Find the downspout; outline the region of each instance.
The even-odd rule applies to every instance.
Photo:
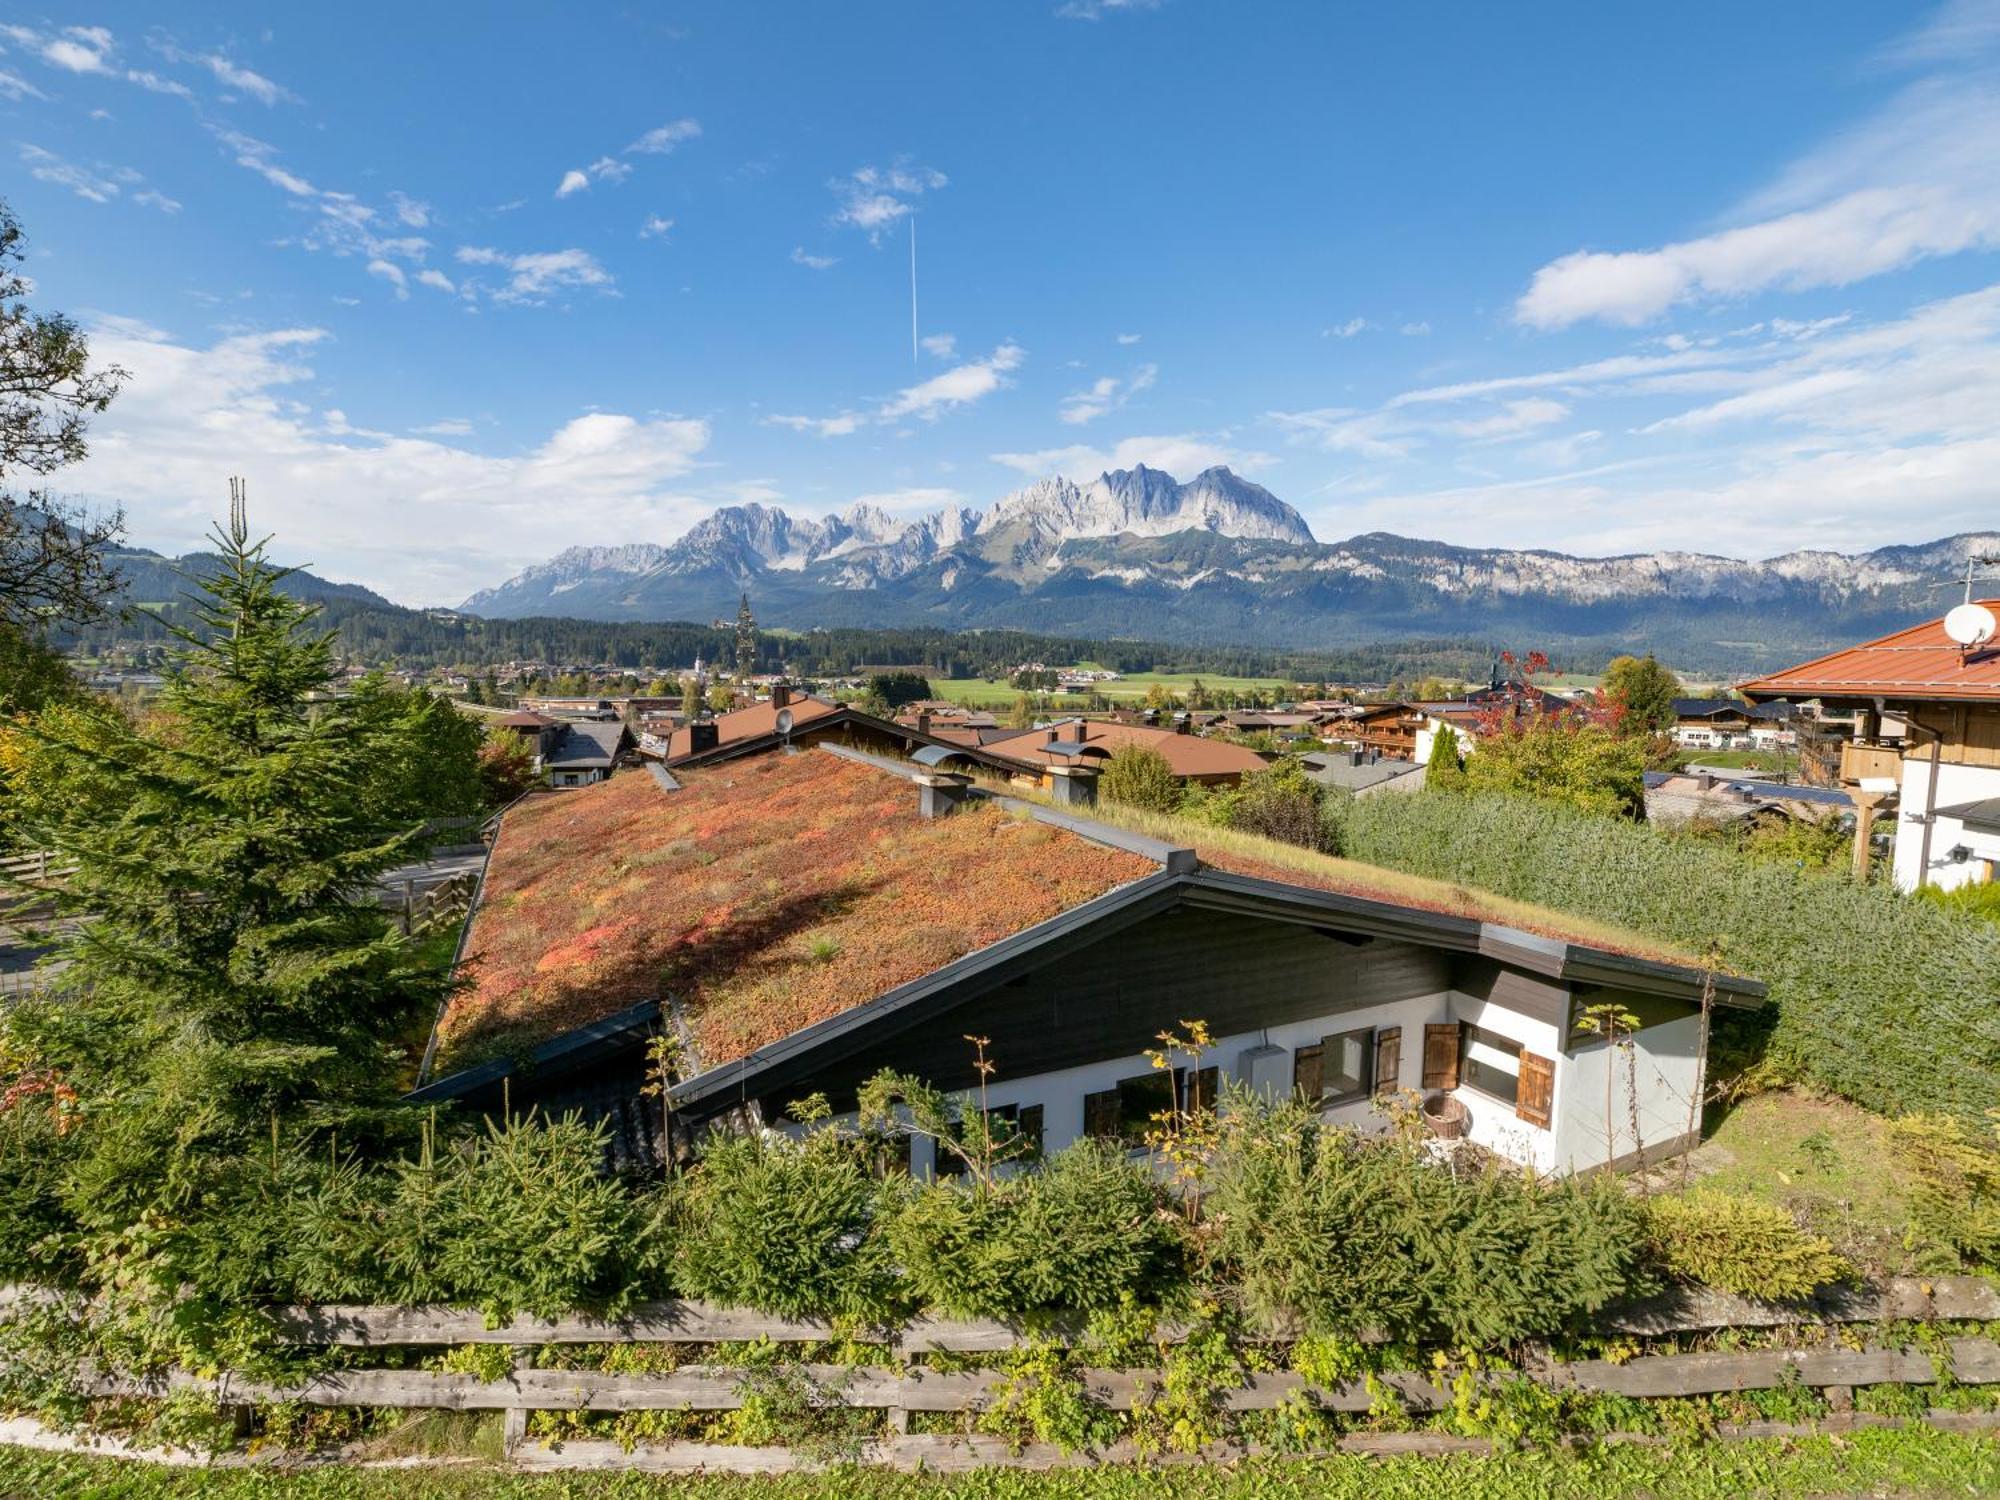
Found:
[[[1922,823],[1923,827],[1919,849],[1919,861],[1915,889],[1922,890],[1928,882],[1937,793],[1940,771],[1940,761],[1943,733],[1924,726],[1913,717],[1905,717],[1906,732],[1913,731],[1928,736],[1930,740],[1929,770]]]

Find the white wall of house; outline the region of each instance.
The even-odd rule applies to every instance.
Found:
[[[1425,1024],[1455,1021],[1478,1027],[1555,1063],[1550,1125],[1539,1127],[1519,1118],[1514,1104],[1463,1081],[1454,1094],[1470,1114],[1467,1139],[1495,1154],[1543,1173],[1582,1171],[1672,1141],[1687,1131],[1689,1100],[1698,1092],[1699,1015],[1645,1028],[1635,1036],[1628,1070],[1625,1050],[1591,1042],[1565,1054],[1556,1026],[1489,1001],[1451,991],[1220,1037],[1192,1066],[1217,1069],[1222,1078],[1247,1082],[1244,1055],[1258,1048],[1277,1048],[1284,1054],[1267,1065],[1282,1091],[1291,1087],[1294,1052],[1340,1032],[1401,1027],[1400,1068],[1394,1087],[1413,1091],[1421,1087]],[[1044,1152],[1058,1152],[1084,1135],[1084,1097],[1154,1071],[1141,1053],[1070,1068],[991,1082],[985,1093],[986,1108],[1042,1107]],[[1330,1123],[1366,1130],[1387,1128],[1388,1121],[1371,1096],[1329,1107],[1323,1117]],[[913,1174],[929,1176],[933,1161],[932,1143],[917,1137],[910,1156]],[[1512,1058],[1475,1040],[1469,1044],[1473,1054],[1493,1066],[1510,1069]],[[1612,1086],[1612,1130],[1605,1130],[1606,1073]],[[1638,1136],[1632,1135],[1632,1084],[1637,1083]]]
[[[1581,1045],[1557,1063],[1550,1170],[1580,1171],[1645,1150],[1656,1150],[1688,1132],[1690,1124],[1690,1101],[1698,1095],[1700,1084],[1698,1059],[1701,1019],[1698,1014],[1643,1029],[1633,1037],[1630,1049],[1599,1041]],[[1635,1086],[1637,1135],[1633,1131]]]
[[[1899,804],[1895,814],[1894,877],[1900,889],[1912,890],[1921,882],[1948,889],[1989,877],[1989,868],[2000,863],[2000,834],[1968,828],[1957,819],[1938,814],[1932,827],[1927,867],[1923,852],[1924,828],[1922,820],[1926,806],[1944,807],[2000,796],[2000,767],[1938,763],[1935,801],[1930,798],[1931,761],[1922,759],[1904,759]],[[1961,846],[1970,852],[1964,859],[1953,860],[1952,851]]]

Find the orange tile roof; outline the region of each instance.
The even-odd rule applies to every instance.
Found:
[[[589,788],[530,799],[504,818],[467,945],[468,987],[452,1000],[439,1029],[439,1058],[446,1073],[536,1044],[655,996],[673,996],[686,1015],[703,1067],[730,1061],[1160,868],[1153,861],[984,806],[932,821],[917,817],[917,790],[908,780],[822,752],[758,756],[681,774],[682,790],[668,793],[647,773],[626,774]]]
[[[775,733],[777,710],[768,701],[717,715],[714,721],[719,730],[718,747]],[[795,724],[801,724],[836,711],[840,705],[812,696],[793,697],[788,704]],[[666,758],[670,761],[690,754],[690,731],[684,727],[675,731],[671,737]]]
[[[1738,690],[1755,697],[1825,698],[1880,697],[1901,699],[2000,701],[2000,645],[1991,644],[1967,653],[1945,635],[1941,617],[1863,644],[1850,647],[1768,676],[1740,684]],[[2000,600],[1984,600],[1986,607],[2000,613]]]
[[[1026,730],[1017,735],[987,741],[984,747],[993,754],[1039,766],[1056,765],[1099,764],[1118,749],[1135,745],[1160,751],[1177,776],[1213,777],[1248,774],[1266,769],[1267,763],[1253,751],[1227,741],[1115,721],[1074,721],[1043,729]],[[1046,748],[1053,732],[1057,739],[1073,743],[1081,739],[1084,745],[1101,753],[1082,757],[1049,754]]]

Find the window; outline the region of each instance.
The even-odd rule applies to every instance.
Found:
[[[1375,1028],[1363,1028],[1324,1037],[1319,1044],[1298,1049],[1295,1054],[1295,1089],[1308,1102],[1323,1108],[1362,1099],[1370,1093],[1374,1081]]]
[[[1020,1106],[1009,1104],[990,1109],[987,1113],[991,1138],[997,1157],[1006,1162],[1033,1161],[1042,1155],[1043,1105]],[[935,1176],[952,1177],[967,1171],[966,1164],[950,1144],[941,1141],[937,1144]],[[952,1137],[963,1146],[966,1126],[961,1122],[952,1129]]]
[[[1218,1070],[1206,1067],[1191,1074],[1185,1068],[1155,1070],[1121,1080],[1114,1088],[1084,1096],[1084,1130],[1086,1135],[1121,1140],[1132,1147],[1143,1144],[1146,1134],[1158,1128],[1158,1117],[1172,1111],[1178,1099],[1183,1108],[1212,1108],[1217,1096]]]
[[[1517,1103],[1522,1049],[1520,1044],[1487,1029],[1468,1024],[1462,1027],[1459,1076],[1461,1084],[1509,1104]]]

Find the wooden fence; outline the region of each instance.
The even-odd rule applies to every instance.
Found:
[[[328,1372],[290,1383],[176,1373],[152,1378],[86,1370],[83,1388],[92,1395],[142,1397],[197,1390],[234,1405],[284,1401],[320,1406],[503,1411],[508,1457],[527,1468],[729,1469],[765,1473],[812,1466],[816,1460],[789,1450],[671,1442],[632,1449],[606,1441],[535,1442],[525,1434],[530,1411],[728,1411],[745,1404],[746,1373],[725,1364],[694,1364],[656,1374],[520,1368],[500,1379],[430,1370],[358,1369]],[[2000,1384],[2000,1343],[1981,1335],[1896,1342],[1878,1335],[1772,1349],[1566,1361],[1538,1355],[1517,1372],[1552,1390],[1646,1398],[1751,1391],[1793,1385],[1825,1391],[1835,1427],[1880,1421],[1851,1412],[1853,1388],[1881,1384]],[[1096,1455],[1065,1455],[1046,1445],[1011,1445],[1003,1438],[908,1433],[910,1413],[977,1413],[1009,1383],[1003,1371],[941,1371],[908,1361],[933,1352],[1000,1353],[1028,1345],[1022,1330],[1003,1323],[929,1318],[845,1336],[884,1345],[903,1362],[891,1365],[808,1364],[795,1367],[816,1405],[884,1411],[888,1433],[860,1446],[859,1460],[900,1467],[968,1468],[997,1462],[1029,1467],[1132,1457],[1123,1444]],[[818,1342],[837,1336],[824,1320],[781,1318],[688,1302],[646,1304],[615,1320],[577,1315],[488,1326],[478,1311],[458,1308],[361,1306],[279,1309],[270,1314],[288,1344],[347,1348],[494,1344],[526,1349],[548,1344]],[[2000,1319],[2000,1289],[1978,1278],[1952,1277],[1839,1291],[1802,1306],[1779,1307],[1715,1293],[1685,1293],[1609,1313],[1597,1330],[1607,1336],[1941,1321],[1982,1322]],[[1413,1414],[1450,1408],[1453,1391],[1426,1372],[1403,1372],[1323,1387],[1286,1372],[1254,1374],[1218,1397],[1222,1409],[1239,1412],[1270,1410],[1303,1394],[1327,1412],[1367,1413],[1388,1390]],[[1113,1412],[1132,1410],[1158,1395],[1159,1371],[1087,1368],[1076,1372],[1087,1399]],[[1484,1441],[1431,1433],[1354,1434],[1339,1441],[1347,1451],[1453,1452],[1480,1449]],[[1989,1414],[1932,1413],[1938,1425],[1996,1426]],[[0,1298],[0,1313],[48,1294],[16,1290]],[[1044,1330],[1041,1338],[1074,1343],[1081,1330]],[[1157,1341],[1178,1342],[1189,1330],[1167,1325]],[[1233,1444],[1212,1457],[1249,1451]]]

